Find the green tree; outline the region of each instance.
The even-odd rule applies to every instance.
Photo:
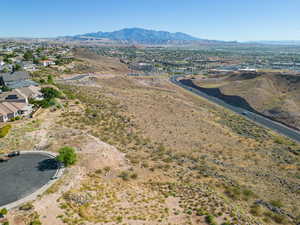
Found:
[[[23,57],[25,61],[33,60],[34,57],[32,51],[28,51],[24,53]]]
[[[8,64],[12,64],[12,60],[8,57],[5,57],[3,60],[4,62]]]
[[[64,163],[65,166],[67,166],[71,165],[75,163],[77,159],[77,156],[75,152],[74,148],[67,146],[59,149],[59,155],[57,156],[57,160],[62,163]]]
[[[13,68],[13,71],[19,71],[23,68],[18,64],[15,64]]]
[[[48,60],[48,57],[47,56],[43,56],[42,55],[41,60]]]
[[[38,64],[40,63],[39,58],[34,58],[33,61],[33,63],[37,65]]]
[[[49,84],[53,84],[54,82],[53,76],[52,75],[48,75],[47,80],[48,85]]]
[[[53,88],[49,87],[45,87],[41,89],[42,94],[43,92],[44,98],[49,99],[57,98],[61,96],[61,93],[57,90]]]
[[[5,68],[1,71],[4,73],[8,73],[10,71],[6,68]]]

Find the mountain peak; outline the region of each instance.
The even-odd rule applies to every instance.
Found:
[[[89,33],[81,35],[76,35],[75,38],[86,37],[101,39],[103,38],[117,41],[124,41],[129,43],[148,44],[167,44],[171,42],[178,41],[184,42],[187,41],[196,41],[201,39],[192,36],[181,32],[172,33],[167,31],[159,31],[153,30],[134,27],[135,28],[126,28],[119,30],[111,32],[101,32],[101,31],[93,33]]]

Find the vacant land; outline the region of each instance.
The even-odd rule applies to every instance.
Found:
[[[294,224],[299,221],[300,211],[299,188],[300,184],[299,145],[287,139],[277,135],[177,87],[170,83],[167,78],[136,78],[117,75],[99,75],[82,80],[62,83],[58,86],[64,93],[66,97],[61,103],[63,107],[55,110],[47,110],[33,120],[14,126],[11,133],[3,139],[8,148],[14,149],[21,143],[27,143],[49,151],[56,151],[62,146],[73,146],[80,157],[76,165],[68,169],[64,177],[33,203],[10,212],[10,224],[28,224],[35,221],[40,221],[44,224],[123,224],[150,225],[163,224],[167,225],[198,224]],[[13,139],[14,134],[18,134],[16,144]]]
[[[299,160],[297,144],[276,135],[245,120],[184,91],[170,84],[166,78],[132,78],[117,76],[99,76],[92,79],[94,86],[85,86],[86,82],[59,86],[68,96],[78,103],[61,114],[61,120],[57,122],[61,127],[79,132],[82,136],[75,136],[71,142],[65,141],[80,150],[81,159],[79,164],[72,169],[79,168],[82,174],[79,180],[73,181],[74,185],[57,197],[60,220],[68,224],[79,224],[85,222],[89,224],[204,224],[212,218],[219,224],[228,221],[235,224],[270,224],[277,223],[290,224],[299,214]],[[43,216],[43,209],[38,211]],[[109,144],[101,144],[101,140]],[[87,132],[90,136],[82,135]]]
[[[106,74],[124,74],[129,73],[129,70],[125,64],[121,63],[118,59],[105,56],[100,56],[84,48],[75,48],[73,51],[75,56],[78,60],[75,65],[72,69],[73,72],[77,70],[79,71],[77,72],[94,72]]]

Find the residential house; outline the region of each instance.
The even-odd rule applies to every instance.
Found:
[[[28,103],[28,99],[26,95],[22,93],[19,89],[17,89],[10,91],[1,93],[0,96],[0,103],[3,102],[19,102]]]
[[[25,87],[17,89],[16,90],[21,92],[21,93],[27,97],[27,99],[41,100],[43,99],[43,95],[40,90],[42,89],[38,86],[28,86],[30,87]]]
[[[13,69],[13,65],[9,64],[5,64],[1,66],[0,67],[1,72],[2,71],[6,70],[7,71],[12,71]]]
[[[25,71],[31,72],[36,71],[36,67],[35,64],[30,61],[24,61],[23,63],[22,61],[22,66]]]
[[[32,106],[28,103],[28,99],[26,95],[21,92],[22,91],[15,89],[17,90],[14,90],[9,92],[5,92],[0,94],[0,120],[1,122],[5,122],[18,116],[31,114],[32,110]]]
[[[40,61],[40,64],[46,67],[46,66],[55,65],[55,62],[52,60],[44,60]]]
[[[34,86],[38,86],[38,84],[30,79],[28,72],[22,71],[16,71],[18,72],[10,73],[0,73],[0,85],[5,86],[6,86],[12,89],[25,87]]]

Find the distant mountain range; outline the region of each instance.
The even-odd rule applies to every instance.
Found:
[[[165,31],[161,31],[151,30],[139,28],[127,28],[116,31],[110,32],[103,32],[101,31],[93,33],[89,33],[72,36],[62,37],[64,38],[74,40],[110,40],[116,42],[122,43],[137,44],[148,44],[152,45],[169,44],[184,44],[194,42],[205,42],[210,40],[201,39],[181,32],[172,33]]]

